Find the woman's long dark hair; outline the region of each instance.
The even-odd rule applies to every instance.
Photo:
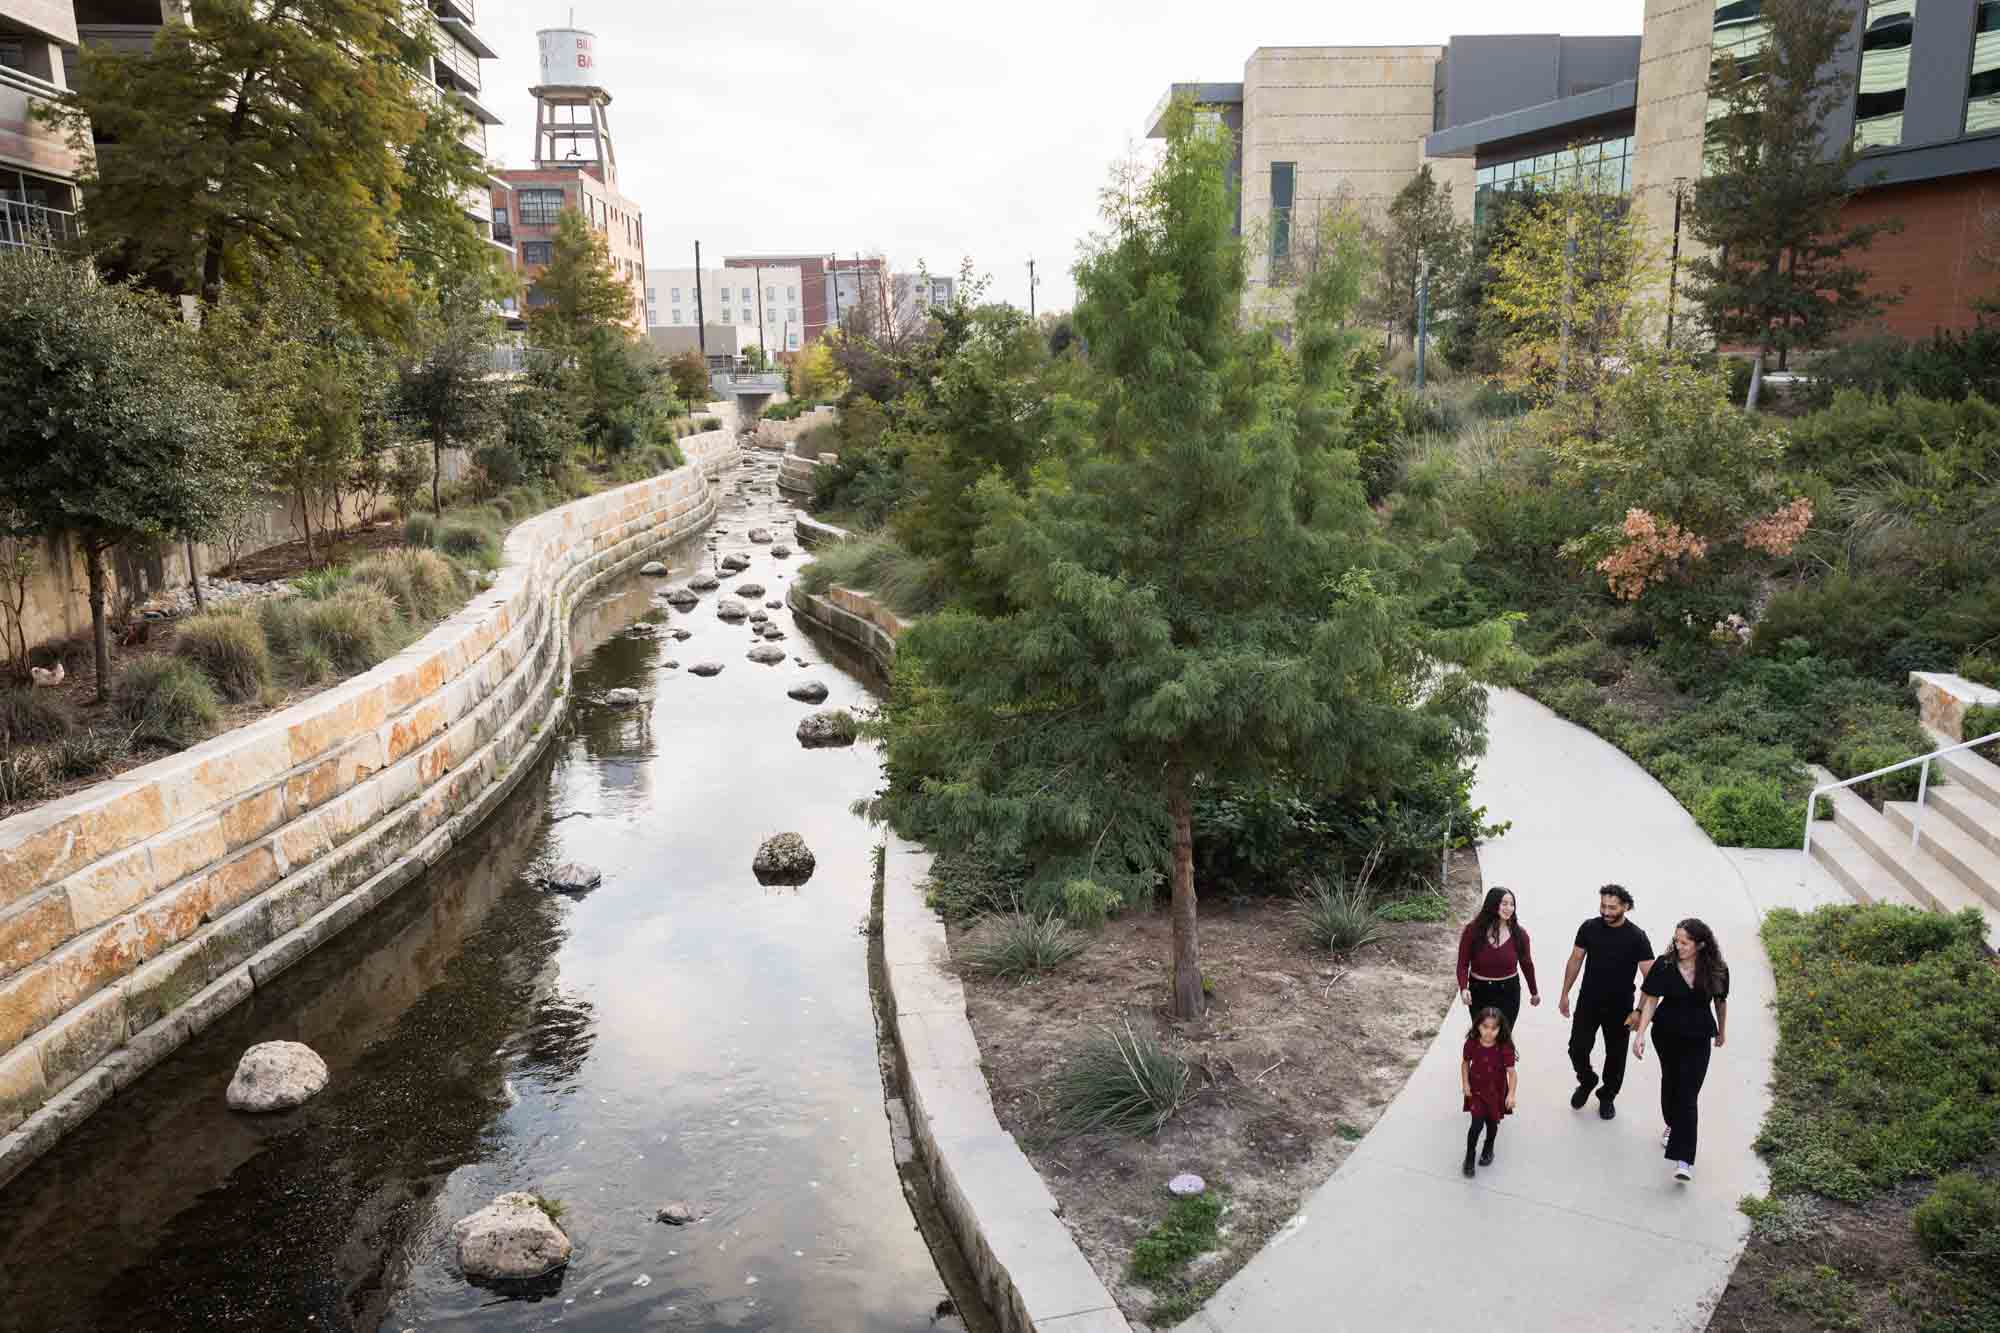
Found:
[[[1510,889],[1496,886],[1488,891],[1480,909],[1466,929],[1473,939],[1491,941],[1496,933],[1500,920],[1499,911],[1502,900],[1513,895]],[[1510,928],[1525,934],[1521,926],[1518,903],[1516,897],[1516,913]]]
[[[1498,1024],[1499,1031],[1496,1040],[1496,1047],[1512,1049],[1513,1045],[1510,1027],[1503,1012],[1498,1007],[1488,1006],[1479,1010],[1474,1016],[1467,1040],[1477,1042],[1479,1038],[1479,1031],[1485,1020],[1491,1016]]]
[[[1685,931],[1696,944],[1694,990],[1700,995],[1708,997],[1726,993],[1728,988],[1728,967],[1722,956],[1713,931],[1699,918],[1686,918],[1677,923],[1676,929]],[[1672,956],[1678,964],[1678,951],[1673,949]]]

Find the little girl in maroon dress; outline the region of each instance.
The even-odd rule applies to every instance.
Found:
[[[1479,1010],[1464,1045],[1461,1064],[1461,1082],[1465,1109],[1471,1115],[1462,1170],[1468,1178],[1475,1174],[1474,1149],[1483,1130],[1485,1144],[1478,1158],[1478,1165],[1491,1165],[1494,1159],[1494,1144],[1500,1120],[1516,1108],[1516,1053],[1502,1012],[1491,1006]]]

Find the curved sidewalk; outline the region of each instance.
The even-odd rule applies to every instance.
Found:
[[[1720,852],[1670,795],[1623,753],[1516,692],[1495,692],[1490,713],[1491,741],[1474,796],[1512,830],[1478,850],[1484,881],[1514,889],[1534,944],[1543,1005],[1521,1009],[1520,1110],[1503,1124],[1495,1164],[1468,1181],[1459,1172],[1467,1118],[1461,1110],[1456,1067],[1468,1020],[1457,1005],[1407,1084],[1350,1158],[1306,1201],[1297,1217],[1186,1326],[1214,1333],[1269,1333],[1273,1330],[1620,1330],[1701,1330],[1728,1280],[1749,1230],[1736,1201],[1767,1188],[1766,1171],[1750,1148],[1768,1106],[1767,1079],[1775,1044],[1771,973],[1756,932],[1765,907],[1820,898],[1824,890],[1801,886],[1798,853],[1750,856]],[[1555,1009],[1577,924],[1596,912],[1596,887],[1607,880],[1626,884],[1638,900],[1633,918],[1663,950],[1678,919],[1698,915],[1714,928],[1733,972],[1728,1041],[1714,1056],[1702,1099],[1700,1159],[1692,1184],[1675,1185],[1661,1156],[1657,1058],[1630,1062],[1615,1121],[1567,1105],[1575,1081],[1566,1056],[1568,1024]]]

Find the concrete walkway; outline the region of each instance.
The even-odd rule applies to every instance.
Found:
[[[1474,798],[1513,828],[1478,852],[1485,883],[1513,888],[1534,945],[1544,1003],[1520,1014],[1520,1106],[1499,1134],[1496,1163],[1469,1182],[1459,1172],[1468,1117],[1461,1111],[1456,1068],[1469,1017],[1457,1005],[1403,1090],[1340,1170],[1307,1200],[1290,1226],[1221,1290],[1188,1326],[1216,1333],[1268,1333],[1272,1330],[1535,1330],[1692,1330],[1704,1328],[1749,1232],[1737,1199],[1767,1188],[1766,1171],[1750,1148],[1768,1105],[1766,1082],[1775,1044],[1771,974],[1756,932],[1764,910],[1845,900],[1824,878],[1808,878],[1800,854],[1720,852],[1666,791],[1616,749],[1516,692],[1492,697],[1490,745]],[[1578,925],[1597,910],[1596,888],[1606,880],[1626,884],[1638,900],[1633,917],[1663,951],[1679,918],[1698,915],[1714,929],[1733,972],[1728,1041],[1714,1056],[1703,1094],[1700,1158],[1692,1185],[1676,1185],[1661,1155],[1657,1057],[1630,1062],[1615,1121],[1568,1107],[1574,1081],[1566,1056],[1568,1025],[1556,1012],[1564,965]]]

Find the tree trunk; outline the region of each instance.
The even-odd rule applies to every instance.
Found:
[[[197,562],[194,538],[188,537],[185,543],[185,551],[193,600],[197,613],[204,613],[206,609],[205,595]]]
[[[433,470],[432,493],[434,514],[441,516],[442,512],[441,493],[441,465],[442,439],[433,437]]]
[[[1764,357],[1764,352],[1760,350],[1753,362],[1752,374],[1746,398],[1745,409],[1753,412],[1758,409],[1762,385]]]
[[[109,637],[106,610],[106,577],[104,565],[104,548],[94,541],[86,539],[84,543],[93,629],[93,652],[97,683],[96,699],[100,702],[108,702],[110,689]]]
[[[1180,1019],[1197,1019],[1204,1013],[1205,1003],[1199,957],[1196,896],[1194,887],[1189,779],[1184,765],[1177,761],[1169,766],[1167,777],[1167,800],[1172,827],[1173,849],[1172,891],[1170,912],[1173,952],[1173,1017]]]
[[[317,563],[312,528],[308,493],[302,485],[297,492],[300,509],[300,516],[306,551],[306,555],[309,567]]]

